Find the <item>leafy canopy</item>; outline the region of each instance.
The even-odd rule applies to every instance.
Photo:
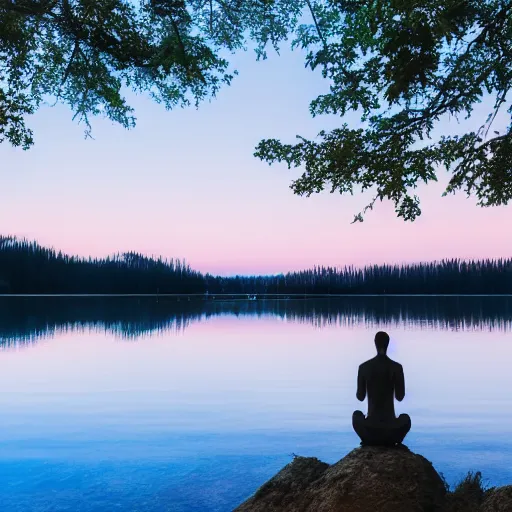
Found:
[[[256,155],[269,162],[284,161],[290,166],[305,166],[305,173],[291,185],[295,193],[308,195],[329,188],[332,192],[353,193],[354,188],[375,190],[373,200],[354,220],[362,221],[364,212],[372,208],[376,200],[391,199],[399,216],[412,221],[420,215],[419,198],[410,194],[417,184],[436,180],[436,172],[441,165],[453,172],[445,194],[462,189],[469,195],[475,194],[481,206],[506,204],[512,196],[512,123],[503,134],[490,129],[501,108],[512,114],[511,88],[512,84],[512,2],[508,0],[334,0],[314,7],[317,25],[302,33],[296,42],[309,50],[307,64],[312,68],[319,68],[331,84],[329,93],[316,98],[311,104],[312,116],[329,113],[343,116],[352,109],[361,115],[361,125],[355,129],[343,124],[339,129],[320,133],[317,141],[300,138],[296,145],[283,144],[275,140],[265,140],[259,144]],[[469,117],[474,106],[489,94],[495,102],[487,117],[479,122],[479,128],[459,136],[444,135],[437,140],[431,138],[436,123],[442,116]]]
[[[291,36],[293,46],[307,50],[306,66],[321,70],[331,89],[311,102],[311,115],[335,114],[341,117],[353,110],[362,118],[357,128],[341,122],[338,130],[322,131],[314,141],[299,136],[297,144],[285,144],[275,140],[261,140],[254,155],[269,163],[282,162],[305,170],[290,186],[296,194],[309,195],[326,189],[344,194],[367,189],[374,191],[373,200],[354,220],[358,221],[378,200],[391,199],[399,216],[411,221],[421,214],[418,197],[410,192],[421,182],[435,181],[438,168],[446,167],[452,174],[445,194],[461,190],[477,196],[479,206],[506,205],[512,196],[512,122],[503,133],[493,130],[493,122],[501,110],[512,116],[512,0],[153,0],[149,1],[99,0],[0,0],[0,139],[27,148],[33,143],[31,131],[25,126],[25,117],[35,111],[45,99],[53,98],[66,103],[89,128],[88,115],[103,114],[129,128],[135,123],[133,112],[120,91],[127,86],[136,91],[145,91],[168,108],[200,101],[215,94],[221,85],[230,83],[234,73],[224,55],[243,48],[249,40],[256,43],[258,56],[264,56],[268,44],[278,48],[281,42]],[[436,139],[432,132],[442,116],[469,117],[475,105],[487,96],[493,99],[493,107],[478,124],[479,128],[458,136],[446,134]]]
[[[56,100],[68,104],[78,119],[90,129],[89,116],[102,114],[130,129],[135,123],[134,114],[123,95],[124,89],[148,93],[153,99],[169,108],[188,105],[214,95],[222,84],[229,84],[233,77],[228,61],[221,55],[243,48],[247,40],[255,40],[259,56],[265,56],[265,47],[269,44],[277,45],[297,23],[300,7],[294,0],[282,0],[277,4],[266,0],[0,0],[0,143],[4,140],[26,149],[33,144],[33,134],[25,123],[26,116],[36,111],[43,101]]]

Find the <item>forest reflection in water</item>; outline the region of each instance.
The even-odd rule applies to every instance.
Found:
[[[347,327],[363,325],[370,328],[374,325],[402,328],[408,327],[449,330],[511,331],[512,322],[512,297],[494,296],[359,296],[312,299],[206,300],[200,298],[150,297],[16,297],[0,297],[0,345],[5,349],[31,344],[59,333],[85,330],[102,331],[125,340],[133,340],[165,332],[180,332],[193,323],[217,316],[239,316],[276,317],[285,321],[310,324],[319,328],[337,325]]]

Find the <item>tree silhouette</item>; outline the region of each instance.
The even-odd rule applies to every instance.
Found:
[[[292,295],[371,294],[512,294],[512,259],[478,260],[465,261],[456,259],[425,263],[394,265],[376,265],[359,268],[352,266],[342,268],[324,267],[272,276],[249,276],[219,277],[192,270],[189,265],[178,259],[165,260],[161,258],[155,259],[133,252],[121,254],[103,259],[79,258],[41,247],[34,242],[0,236],[0,293],[11,294],[206,294],[288,294]]]

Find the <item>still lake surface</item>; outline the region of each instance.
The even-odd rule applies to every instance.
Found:
[[[373,335],[384,328],[391,336],[389,355],[404,365],[407,398],[396,409],[411,415],[413,425],[405,444],[430,460],[452,485],[470,470],[480,470],[489,485],[512,484],[512,297],[359,297],[315,300],[195,301],[142,298],[0,298],[0,502],[2,512],[108,512],[117,510],[147,512],[222,512],[232,510],[289,461],[292,453],[317,457],[332,464],[359,444],[351,425],[351,413],[357,408],[367,410],[354,398],[358,364],[374,356]]]

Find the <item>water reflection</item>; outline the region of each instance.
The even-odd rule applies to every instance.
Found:
[[[477,297],[366,297],[356,296],[325,299],[262,299],[254,301],[240,300],[215,300],[163,298],[59,297],[4,297],[0,299],[0,344],[5,348],[19,347],[52,337],[59,333],[82,331],[101,331],[128,340],[165,332],[181,332],[193,322],[199,322],[215,316],[232,316],[278,317],[285,321],[310,324],[320,328],[335,325],[346,327],[379,325],[397,328],[412,326],[416,329],[510,331],[512,322],[512,298],[487,296]]]
[[[480,470],[493,486],[512,482],[512,443],[509,430],[512,424],[511,321],[511,298],[481,297],[408,297],[374,298],[362,297],[316,300],[197,301],[141,298],[58,298],[0,298],[0,334],[5,350],[0,351],[0,469],[2,510],[50,512],[95,512],[118,509],[151,512],[225,512],[232,509],[289,461],[292,452],[333,463],[359,444],[351,425],[351,413],[361,405],[354,397],[358,364],[374,355],[374,328],[388,325],[392,339],[390,356],[404,365],[408,394],[395,410],[410,413],[414,425],[407,439],[410,449],[427,457],[452,485],[469,470]],[[9,350],[59,334],[49,343],[40,343],[28,350]],[[142,340],[127,344],[118,340]]]

